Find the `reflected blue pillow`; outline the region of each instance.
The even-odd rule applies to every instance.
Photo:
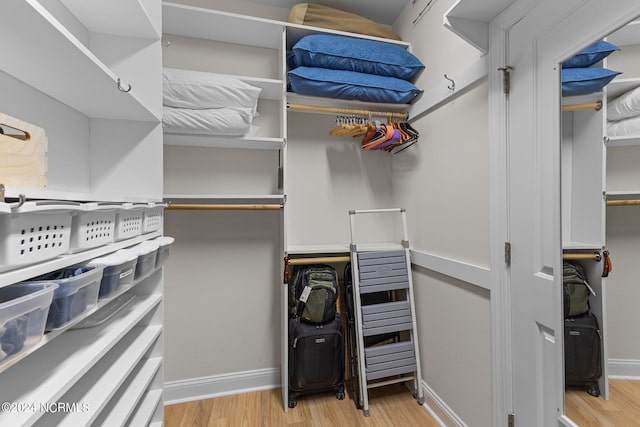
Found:
[[[369,102],[407,104],[413,101],[422,91],[409,82],[398,78],[349,71],[307,67],[298,67],[288,73],[290,90],[303,95]]]
[[[595,43],[579,52],[571,58],[562,63],[562,68],[573,68],[588,67],[602,60],[615,51],[620,50],[617,46],[605,41],[599,41]]]
[[[600,91],[614,78],[622,72],[614,71],[600,67],[592,67],[590,68],[570,68],[562,69],[562,96],[573,96],[589,94]]]
[[[291,69],[300,66],[326,68],[338,70],[343,70],[394,77],[406,80],[410,80],[425,68],[419,59],[403,47],[386,42],[335,35],[310,35],[302,38],[294,45],[288,56],[288,62]]]

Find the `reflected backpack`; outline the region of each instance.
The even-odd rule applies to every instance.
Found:
[[[289,286],[289,306],[291,317],[299,317],[302,321],[316,323],[323,323],[334,319],[336,312],[336,303],[339,293],[339,289],[337,272],[332,266],[319,264],[318,265],[300,266],[294,270]]]

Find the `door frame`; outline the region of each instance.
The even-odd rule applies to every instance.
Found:
[[[494,411],[494,426],[507,426],[507,414],[512,413],[514,391],[512,361],[511,325],[517,313],[511,313],[510,281],[514,280],[505,261],[505,242],[509,242],[508,155],[508,98],[503,92],[503,74],[496,69],[507,66],[508,30],[527,14],[529,10],[538,4],[539,0],[523,0],[515,2],[489,23],[489,130],[490,152],[490,197],[491,263],[492,287],[491,302],[493,343],[492,347]],[[554,40],[555,63],[559,62],[588,42],[597,40],[628,22],[630,16],[640,16],[640,4],[635,0],[619,0],[615,10],[607,10],[599,0],[583,0],[574,8],[574,12],[562,22],[558,22],[547,35],[546,41]],[[538,126],[548,126],[557,137],[558,147],[560,143],[560,103],[550,108],[551,113],[540,118]],[[557,413],[558,425],[575,426],[564,414],[564,397]],[[558,363],[563,373],[562,349],[558,353]],[[516,425],[521,426],[527,421],[518,419],[515,413]],[[564,382],[559,380],[560,392],[564,396]],[[560,229],[561,216],[558,211],[556,226]],[[561,315],[557,329],[562,331]],[[559,174],[556,186],[560,187]],[[551,252],[559,248],[549,248]]]

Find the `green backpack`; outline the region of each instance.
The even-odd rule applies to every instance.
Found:
[[[563,262],[563,296],[564,318],[580,315],[589,311],[589,300],[590,294],[596,294],[589,285],[583,266],[577,263]]]
[[[294,269],[289,285],[289,308],[291,317],[298,317],[303,321],[315,323],[323,323],[334,319],[336,312],[336,304],[339,293],[339,289],[337,272],[332,266],[319,264],[318,265],[300,266]]]

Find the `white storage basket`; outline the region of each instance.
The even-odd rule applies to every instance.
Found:
[[[119,206],[96,203],[86,203],[81,205],[81,209],[73,216],[69,252],[76,252],[104,245],[115,240],[116,216]]]
[[[8,270],[19,266],[36,263],[51,259],[63,254],[69,250],[72,216],[79,208],[80,204],[72,202],[46,201],[28,201],[18,207],[8,203],[0,203],[0,271]]]
[[[114,239],[115,241],[136,237],[142,233],[143,213],[146,205],[126,203],[121,205],[116,214],[115,234]]]
[[[166,205],[164,204],[156,204],[150,203],[144,210],[143,222],[142,227],[142,234],[147,233],[159,230],[162,228],[163,222],[163,212]]]

